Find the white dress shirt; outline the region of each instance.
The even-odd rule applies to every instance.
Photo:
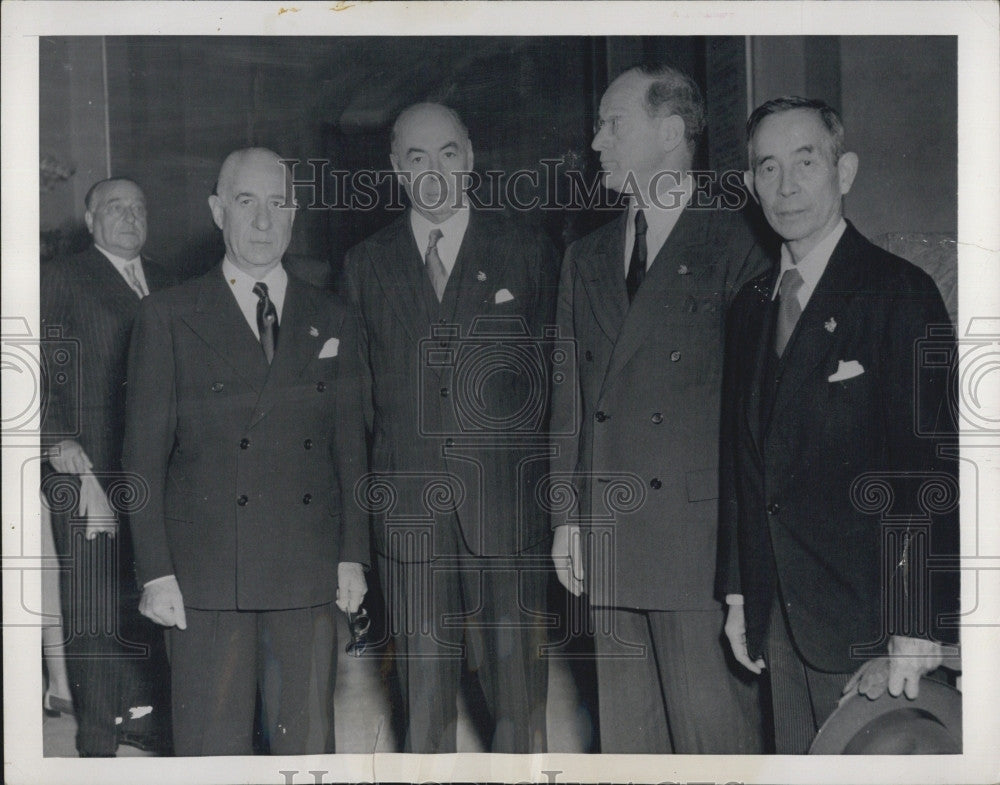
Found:
[[[124,259],[109,252],[95,244],[95,248],[103,254],[111,263],[129,286],[134,289],[131,281],[125,270],[126,266],[131,266],[144,291],[147,293],[150,291],[144,274],[140,256],[137,256],[129,260]]]
[[[804,311],[809,300],[828,264],[834,250],[846,229],[846,222],[842,217],[839,222],[829,234],[813,247],[803,259],[795,263],[785,243],[781,247],[781,267],[771,295],[773,301],[777,296],[781,279],[785,271],[793,266],[797,268],[803,280],[803,284],[799,289],[797,295],[802,311]]]
[[[626,225],[624,256],[624,269],[627,277],[635,236],[635,213],[641,206],[647,225],[646,239],[647,255],[647,272],[664,245],[690,199],[692,191],[692,179],[688,174],[677,187],[667,177],[660,180],[657,201],[643,197],[643,204],[638,204],[634,197],[630,200]]]
[[[252,290],[258,280],[241,270],[229,260],[227,255],[222,264],[222,271],[239,307],[255,336],[259,341],[259,334],[257,322],[257,307],[260,299]],[[275,306],[280,326],[288,276],[283,266],[279,262],[260,282],[267,286],[269,298]]]
[[[449,276],[454,268],[462,241],[469,222],[469,207],[465,205],[441,223],[437,225],[414,209],[410,209],[410,224],[421,258],[425,257],[428,248],[430,232],[438,228],[442,233],[436,247],[444,267]]]

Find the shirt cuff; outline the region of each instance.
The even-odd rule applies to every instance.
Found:
[[[165,575],[151,580],[144,583],[143,585],[144,589],[153,585],[163,583],[169,580],[177,581],[174,574],[169,575]]]
[[[744,598],[742,594],[727,594],[725,597],[726,604],[731,606],[733,605],[744,606]]]

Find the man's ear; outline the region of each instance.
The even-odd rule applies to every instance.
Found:
[[[743,180],[747,190],[754,200],[759,203],[759,201],[754,186],[754,175],[752,170],[745,170],[743,173]]]
[[[685,124],[682,118],[678,115],[670,115],[660,119],[659,130],[660,140],[663,146],[665,152],[671,152],[680,145],[685,143]]]
[[[84,216],[85,223],[89,233],[92,235],[93,231],[94,218],[93,214],[90,210],[86,210]]]
[[[398,174],[400,173],[400,164],[398,156],[394,153],[390,153],[390,159],[394,172]]]
[[[223,229],[224,209],[220,197],[214,194],[210,195],[208,200],[214,222],[219,229]]]
[[[842,154],[837,164],[839,180],[840,192],[842,196],[847,194],[850,190],[857,173],[859,164],[859,160],[857,154],[850,152]]]

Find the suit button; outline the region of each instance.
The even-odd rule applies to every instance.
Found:
[[[313,441],[310,439],[306,439],[303,443],[304,448],[307,450],[311,449],[313,445]]]
[[[316,384],[316,388],[318,392],[323,393],[326,389],[326,383],[322,381],[321,381]]]
[[[670,353],[670,360],[673,362],[678,362],[681,358],[681,351],[675,350]]]
[[[211,390],[214,392],[221,392],[224,388],[223,383],[219,382],[214,382],[211,386]]]
[[[597,411],[595,414],[595,419],[599,422],[605,422],[610,417],[603,411]]]
[[[592,351],[588,350],[585,353],[585,358],[588,362],[593,360],[593,355]]]
[[[242,438],[239,444],[241,450],[247,450],[250,445],[250,440],[246,438]]]
[[[441,325],[445,325],[447,324],[447,320],[443,318],[439,319],[439,324]]]
[[[442,388],[441,387],[440,392],[441,397],[445,398],[449,396],[449,392],[448,388]]]
[[[448,447],[453,447],[455,443],[453,438],[447,438],[445,441],[445,446]]]
[[[306,505],[310,504],[312,498],[311,494],[307,493],[303,496],[302,500],[302,504]]]
[[[439,347],[442,348],[447,348],[449,342],[445,341],[440,341],[439,343]]]
[[[663,415],[659,412],[654,412],[651,417],[651,421],[655,424],[661,424],[663,420]]]
[[[245,506],[248,502],[248,497],[245,495],[240,495],[237,500],[237,504],[240,506]]]
[[[777,515],[780,511],[780,505],[774,502],[771,503],[766,506],[766,512],[771,515]]]
[[[662,482],[657,478],[653,478],[650,482],[650,487],[655,490],[659,490],[662,486]]]

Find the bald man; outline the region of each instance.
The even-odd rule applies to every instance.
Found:
[[[255,701],[259,690],[267,745],[272,754],[333,753],[333,694],[337,647],[333,606],[356,612],[367,589],[362,566],[368,557],[368,521],[358,506],[348,503],[365,466],[365,441],[357,359],[357,321],[345,302],[286,273],[281,260],[290,240],[295,212],[286,202],[286,173],[276,154],[260,148],[233,152],[224,163],[209,207],[226,243],[225,259],[207,274],[143,301],[130,351],[124,465],[148,483],[148,500],[132,516],[138,576],[144,588],[139,611],[165,627],[171,664],[174,743],[178,756],[252,754]]]
[[[373,440],[372,469],[397,502],[389,507],[373,504],[373,536],[385,590],[407,723],[404,751],[420,753],[453,752],[456,748],[456,698],[463,666],[475,675],[486,699],[490,732],[483,746],[495,752],[526,753],[545,750],[546,667],[541,655],[548,532],[547,519],[536,501],[535,486],[546,463],[546,356],[538,336],[554,319],[557,266],[552,246],[510,218],[469,207],[460,175],[473,169],[473,149],[466,128],[453,109],[423,102],[403,111],[393,127],[390,158],[413,206],[395,222],[348,252],[345,268],[348,292],[361,311],[363,360],[370,378],[368,421]]]

